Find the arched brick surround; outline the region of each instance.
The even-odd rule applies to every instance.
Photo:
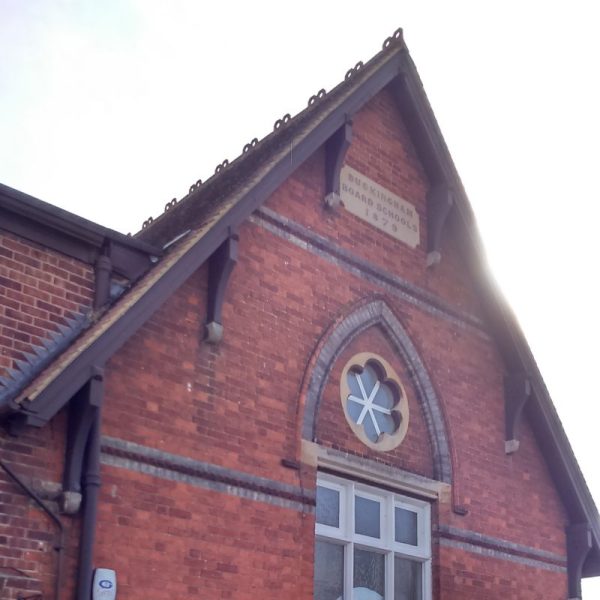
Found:
[[[359,307],[340,320],[317,351],[317,356],[313,358],[313,367],[309,377],[306,395],[306,402],[302,426],[302,438],[314,442],[317,416],[324,387],[332,367],[339,355],[352,340],[373,325],[378,325],[386,332],[398,353],[411,371],[421,403],[430,439],[433,457],[435,478],[446,483],[452,483],[452,466],[446,428],[440,404],[428,373],[418,353],[407,332],[387,304],[382,300],[375,300]]]

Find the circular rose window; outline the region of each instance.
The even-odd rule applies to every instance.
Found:
[[[406,435],[409,417],[407,397],[398,376],[388,362],[380,356],[370,353],[359,353],[351,358],[343,369],[340,384],[342,408],[349,425],[360,440],[368,446],[379,451],[388,451],[399,445]]]

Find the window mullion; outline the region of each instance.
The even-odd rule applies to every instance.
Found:
[[[394,552],[388,551],[385,558],[386,565],[385,572],[385,600],[393,600],[394,594]]]
[[[422,564],[422,578],[423,594],[423,598],[428,599],[432,597],[432,577],[431,573],[432,565],[432,561],[433,560],[429,559]]]
[[[355,511],[354,502],[355,487],[353,482],[349,482],[346,488],[346,501],[345,505],[346,509],[345,529],[346,537],[352,541],[346,546],[345,576],[344,595],[345,600],[353,600],[354,544],[354,509]]]
[[[344,600],[352,600],[353,596],[353,573],[354,547],[354,543],[351,542],[345,545],[345,555],[344,590]]]
[[[385,498],[384,507],[383,542],[388,551],[386,552],[385,585],[385,600],[393,600],[394,594],[394,554],[393,550],[394,540],[394,520],[395,516],[394,509],[394,499],[392,495]]]

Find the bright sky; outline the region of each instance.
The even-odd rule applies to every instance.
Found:
[[[398,26],[404,27],[405,37],[479,221],[492,268],[523,326],[595,499],[600,504],[597,365],[600,328],[596,230],[600,209],[597,175],[600,133],[599,41],[595,0],[482,2],[477,0],[311,1],[296,3],[253,1],[205,2],[169,0],[0,0],[0,181],[122,232],[137,231],[148,216],[158,216],[169,199],[182,197],[197,178],[207,179],[222,160],[236,158],[246,141],[269,134],[276,118],[303,110],[309,97],[323,87],[330,90],[358,60],[367,61]],[[587,598],[600,595],[600,582],[584,583]]]

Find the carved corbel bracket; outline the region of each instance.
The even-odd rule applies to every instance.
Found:
[[[441,248],[443,232],[449,215],[454,204],[452,192],[447,184],[442,183],[432,185],[427,195],[427,213],[428,235],[428,245],[427,266],[431,267],[437,264],[441,261]]]
[[[531,385],[527,376],[524,373],[505,375],[504,386],[505,410],[505,450],[506,454],[512,454],[518,450],[520,443],[517,437],[518,430],[523,410],[527,401],[531,395]]]
[[[567,568],[569,600],[582,600],[581,584],[582,570],[586,559],[592,547],[592,535],[590,525],[587,523],[568,525],[566,532],[567,534]]]
[[[207,314],[205,333],[205,341],[212,344],[220,343],[223,334],[222,315],[222,307],[229,278],[238,258],[238,242],[239,238],[237,234],[231,234],[218,248],[209,259]]]
[[[333,134],[328,140],[325,145],[325,205],[329,208],[333,209],[341,204],[340,191],[340,174],[346,153],[352,141],[352,121],[347,119],[344,125]]]

